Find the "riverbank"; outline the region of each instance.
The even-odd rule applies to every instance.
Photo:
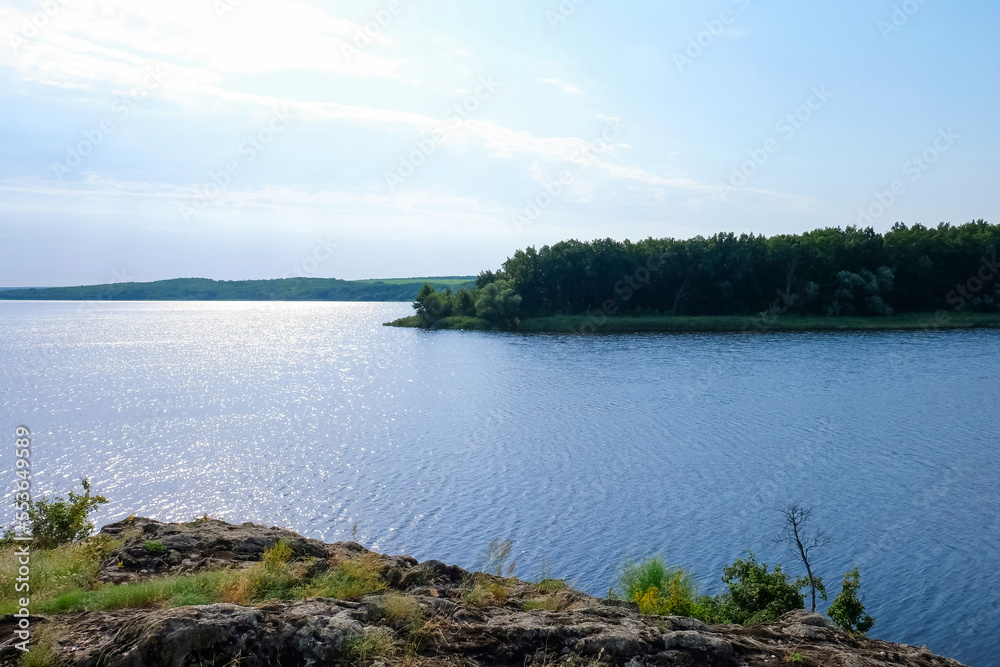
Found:
[[[1000,328],[1000,313],[981,313],[942,311],[938,313],[912,313],[880,317],[833,317],[786,315],[778,316],[632,316],[564,315],[522,319],[514,330],[532,333],[624,333],[667,332],[688,333],[870,331],[931,330],[939,329]],[[503,330],[480,318],[466,317],[448,317],[434,323],[433,329],[470,330]],[[420,324],[418,316],[414,315],[386,323],[386,326],[418,328]]]
[[[688,617],[640,615],[636,603],[591,597],[554,578],[533,582],[467,571],[438,561],[377,554],[352,541],[326,544],[286,530],[251,524],[234,525],[206,518],[189,523],[165,523],[134,517],[105,527],[84,545],[67,545],[54,552],[32,552],[31,663],[14,647],[19,619],[11,613],[0,618],[0,666],[45,665],[124,667],[266,665],[394,665],[519,666],[700,665],[762,667],[782,664],[929,667],[961,667],[958,663],[919,648],[845,634],[828,618],[802,610],[791,611],[768,625],[708,625]],[[86,587],[68,589],[57,597],[41,598],[50,557],[63,563],[54,586],[69,586],[67,579],[93,577]],[[65,567],[73,550],[93,555],[99,562],[90,573]]]

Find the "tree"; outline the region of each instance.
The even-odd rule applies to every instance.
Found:
[[[789,576],[781,570],[781,566],[777,564],[769,574],[766,564],[756,562],[753,552],[748,550],[748,560],[737,559],[734,564],[724,568],[723,582],[729,587],[729,592],[719,597],[719,610],[722,617],[728,622],[739,624],[755,624],[771,622],[786,612],[804,607],[804,595],[799,592],[805,580],[789,581]]]
[[[851,634],[866,634],[873,626],[876,620],[865,612],[863,601],[858,599],[857,594],[860,585],[858,567],[845,575],[841,591],[828,608],[828,614],[842,629]]]
[[[430,327],[438,320],[451,314],[451,294],[450,289],[443,294],[437,292],[433,286],[425,282],[415,298],[413,306],[420,320],[421,327]]]
[[[491,322],[507,326],[515,326],[518,320],[517,316],[519,311],[522,299],[514,290],[508,281],[502,280],[488,284],[478,291],[475,305],[478,316]]]
[[[794,545],[806,569],[807,575],[807,583],[811,590],[811,611],[816,612],[816,594],[818,589],[823,600],[827,600],[827,594],[821,579],[813,574],[809,558],[813,549],[825,546],[830,543],[830,537],[820,530],[809,531],[806,526],[812,515],[812,510],[795,504],[791,504],[781,511],[784,520],[782,533],[775,541],[779,543],[788,543]]]
[[[91,496],[91,484],[85,477],[82,482],[85,493],[81,495],[72,491],[68,492],[68,500],[58,497],[52,500],[44,497],[30,503],[27,511],[35,544],[39,549],[52,549],[62,544],[87,538],[94,529],[94,524],[88,520],[89,514],[99,506],[108,502],[104,495]]]

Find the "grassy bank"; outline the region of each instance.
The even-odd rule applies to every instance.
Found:
[[[516,330],[523,332],[567,333],[712,332],[749,332],[868,331],[919,330],[982,328],[1000,328],[1000,313],[979,313],[943,312],[938,314],[932,313],[912,313],[881,317],[759,316],[622,316],[603,318],[586,315],[565,315],[523,319]],[[492,328],[484,319],[466,317],[449,317],[435,323],[434,329],[488,330]],[[419,327],[419,320],[416,315],[387,323],[388,326],[407,327]]]

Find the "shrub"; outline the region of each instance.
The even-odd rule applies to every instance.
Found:
[[[711,616],[702,603],[691,575],[679,567],[667,567],[663,559],[658,556],[638,563],[628,562],[623,565],[617,577],[621,596],[638,604],[641,613],[649,615],[672,615],[692,617],[708,622],[712,622]]]
[[[843,629],[848,633],[862,635],[868,632],[874,625],[875,619],[866,613],[863,604],[863,600],[858,600],[857,593],[860,585],[858,567],[845,575],[841,592],[828,607],[827,614]]]
[[[147,552],[155,554],[158,553],[162,553],[166,551],[166,548],[162,541],[156,540],[147,540],[145,543],[145,548]]]
[[[88,520],[89,515],[99,506],[109,501],[101,495],[92,496],[90,483],[85,477],[82,482],[85,493],[81,495],[70,490],[68,500],[61,497],[50,500],[44,497],[28,503],[27,511],[36,549],[51,549],[65,543],[82,540],[88,537],[94,529],[94,524]]]
[[[748,550],[749,558],[744,560],[738,558],[733,564],[724,568],[723,582],[729,587],[729,591],[718,598],[719,615],[726,622],[741,624],[757,624],[770,622],[788,611],[804,608],[804,595],[799,592],[803,585],[808,585],[808,580],[789,581],[789,575],[783,572],[780,565],[776,565],[773,571],[769,573],[766,564],[756,562],[754,554]]]

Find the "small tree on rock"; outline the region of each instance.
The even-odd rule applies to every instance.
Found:
[[[875,619],[866,612],[863,605],[863,599],[858,599],[857,594],[860,586],[859,579],[859,571],[857,567],[852,571],[846,574],[842,586],[842,590],[830,605],[827,611],[828,615],[843,629],[850,634],[863,635],[873,627]]]
[[[803,608],[805,596],[799,592],[802,586],[802,580],[791,582],[788,575],[777,564],[770,573],[766,564],[756,562],[754,554],[748,550],[748,560],[738,559],[733,564],[724,568],[723,582],[728,586],[729,591],[719,597],[719,612],[726,622],[741,624],[758,624],[772,622],[786,612]]]
[[[102,495],[91,496],[91,484],[84,478],[82,483],[85,493],[80,495],[70,490],[67,500],[60,497],[50,500],[44,497],[30,503],[27,511],[35,544],[39,549],[52,549],[62,544],[88,538],[95,527],[88,517],[97,507],[109,501]]]

